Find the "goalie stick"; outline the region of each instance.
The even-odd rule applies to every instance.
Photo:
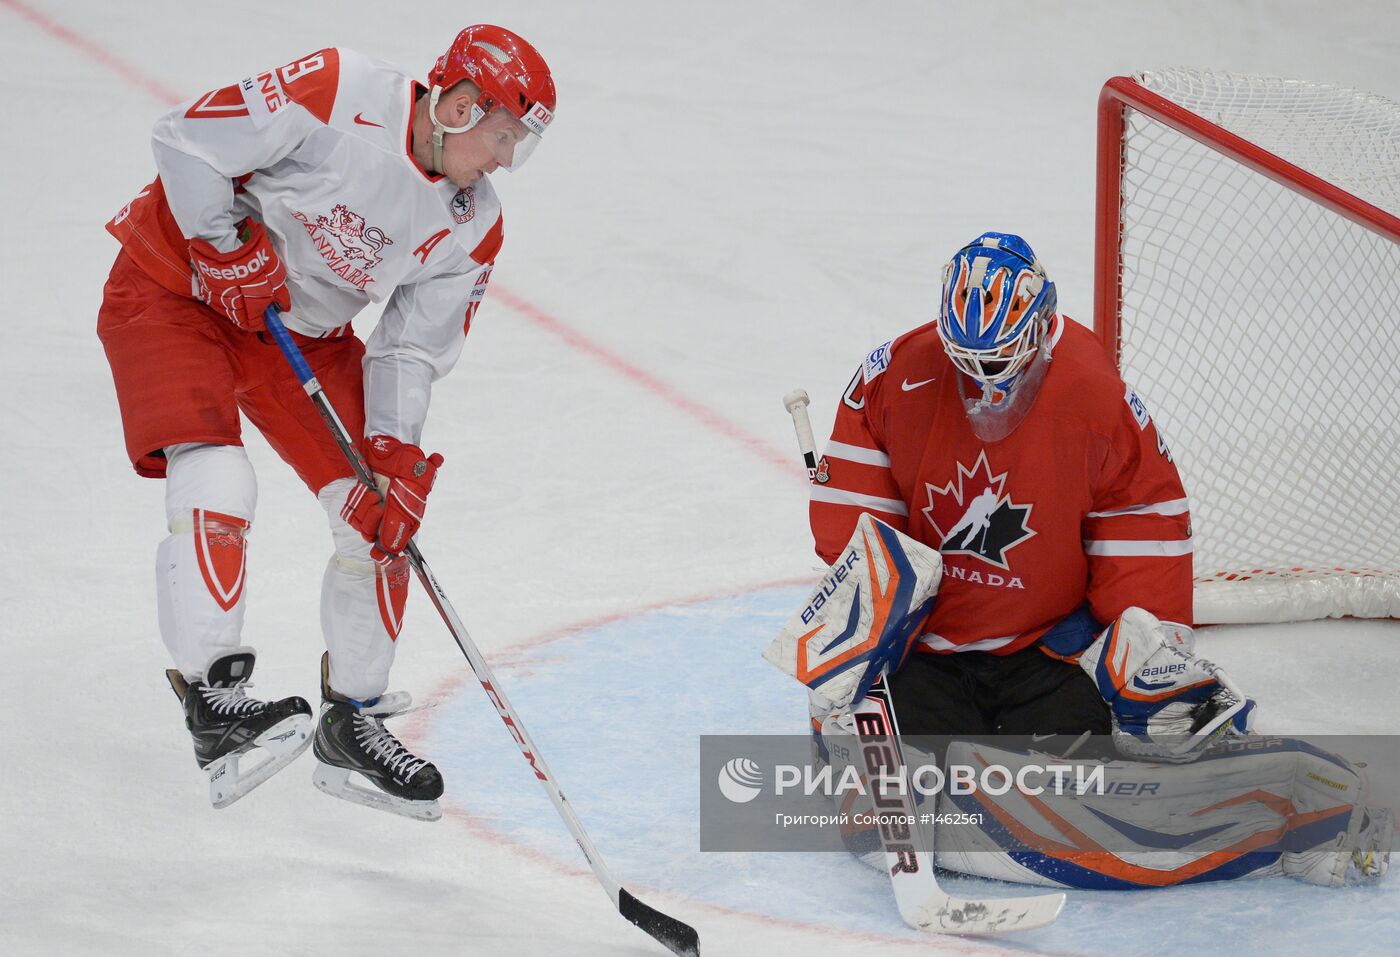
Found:
[[[699,941],[696,929],[641,902],[618,883],[601,858],[572,807],[488,665],[455,612],[413,539],[404,550],[424,589],[538,780],[546,791],[602,887],[623,917],[647,933],[673,953],[685,957],[699,957]],[[381,494],[354,443],[299,349],[282,323],[275,307],[269,306],[265,314],[266,325],[359,480],[377,494]]]
[[[1065,901],[1064,893],[978,900],[951,896],[938,885],[934,872],[933,828],[920,827],[917,808],[912,796],[886,673],[882,673],[866,695],[851,707],[861,754],[861,765],[870,772],[869,779],[898,782],[892,794],[872,784],[872,796],[880,823],[878,828],[898,910],[907,925],[922,931],[968,935],[989,935],[1044,927],[1057,919]],[[784,406],[791,415],[810,480],[816,475],[815,443],[807,411],[810,399],[804,389],[795,389],[783,398]]]

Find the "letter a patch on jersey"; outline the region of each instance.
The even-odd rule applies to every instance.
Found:
[[[448,229],[442,229],[432,235],[413,251],[414,255],[418,257],[422,263],[426,264],[428,258],[436,246],[450,235]]]
[[[246,540],[243,533],[249,528],[249,522],[239,518],[201,509],[194,509],[194,527],[195,549],[201,573],[211,595],[224,611],[231,611],[239,600],[244,586],[246,567]]]
[[[391,640],[396,640],[401,630],[408,591],[409,575],[408,560],[400,558],[387,568],[376,568],[376,585],[378,604],[382,622]]]

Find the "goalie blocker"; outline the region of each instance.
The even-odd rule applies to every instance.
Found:
[[[932,608],[944,567],[939,553],[864,512],[851,539],[811,595],[764,652],[765,659],[809,688],[814,716],[845,709],[862,699],[880,674],[897,670],[906,658]]]

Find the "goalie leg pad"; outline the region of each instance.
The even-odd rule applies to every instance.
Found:
[[[1301,807],[1328,806],[1342,796],[1352,802],[1351,812],[1346,818],[1303,841],[1294,840],[1282,860],[1282,873],[1310,883],[1331,887],[1379,880],[1387,870],[1394,829],[1393,815],[1389,809],[1365,806],[1371,788],[1365,771],[1333,755],[1327,755],[1331,762],[1316,758],[1300,765],[1296,779],[1295,800]]]
[[[1099,889],[1131,889],[1285,874],[1328,886],[1384,874],[1391,823],[1387,812],[1365,807],[1365,773],[1343,759],[1293,739],[1254,739],[1228,743],[1190,765],[1166,765],[1127,761],[1066,761],[1035,752],[1011,751],[982,744],[955,741],[949,748],[949,766],[1004,769],[1016,785],[999,794],[1004,783],[993,774],[994,786],[961,793],[946,788],[940,797],[937,864],[962,873],[1042,885]],[[1049,782],[1022,769],[1068,765],[1064,787],[1024,787],[1024,781]]]

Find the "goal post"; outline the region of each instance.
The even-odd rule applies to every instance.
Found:
[[[1303,80],[1177,69],[1111,78],[1099,100],[1094,327],[1154,415],[1192,501],[1196,574],[1195,618],[1198,623],[1306,620],[1327,617],[1400,617],[1400,105],[1379,96]]]

